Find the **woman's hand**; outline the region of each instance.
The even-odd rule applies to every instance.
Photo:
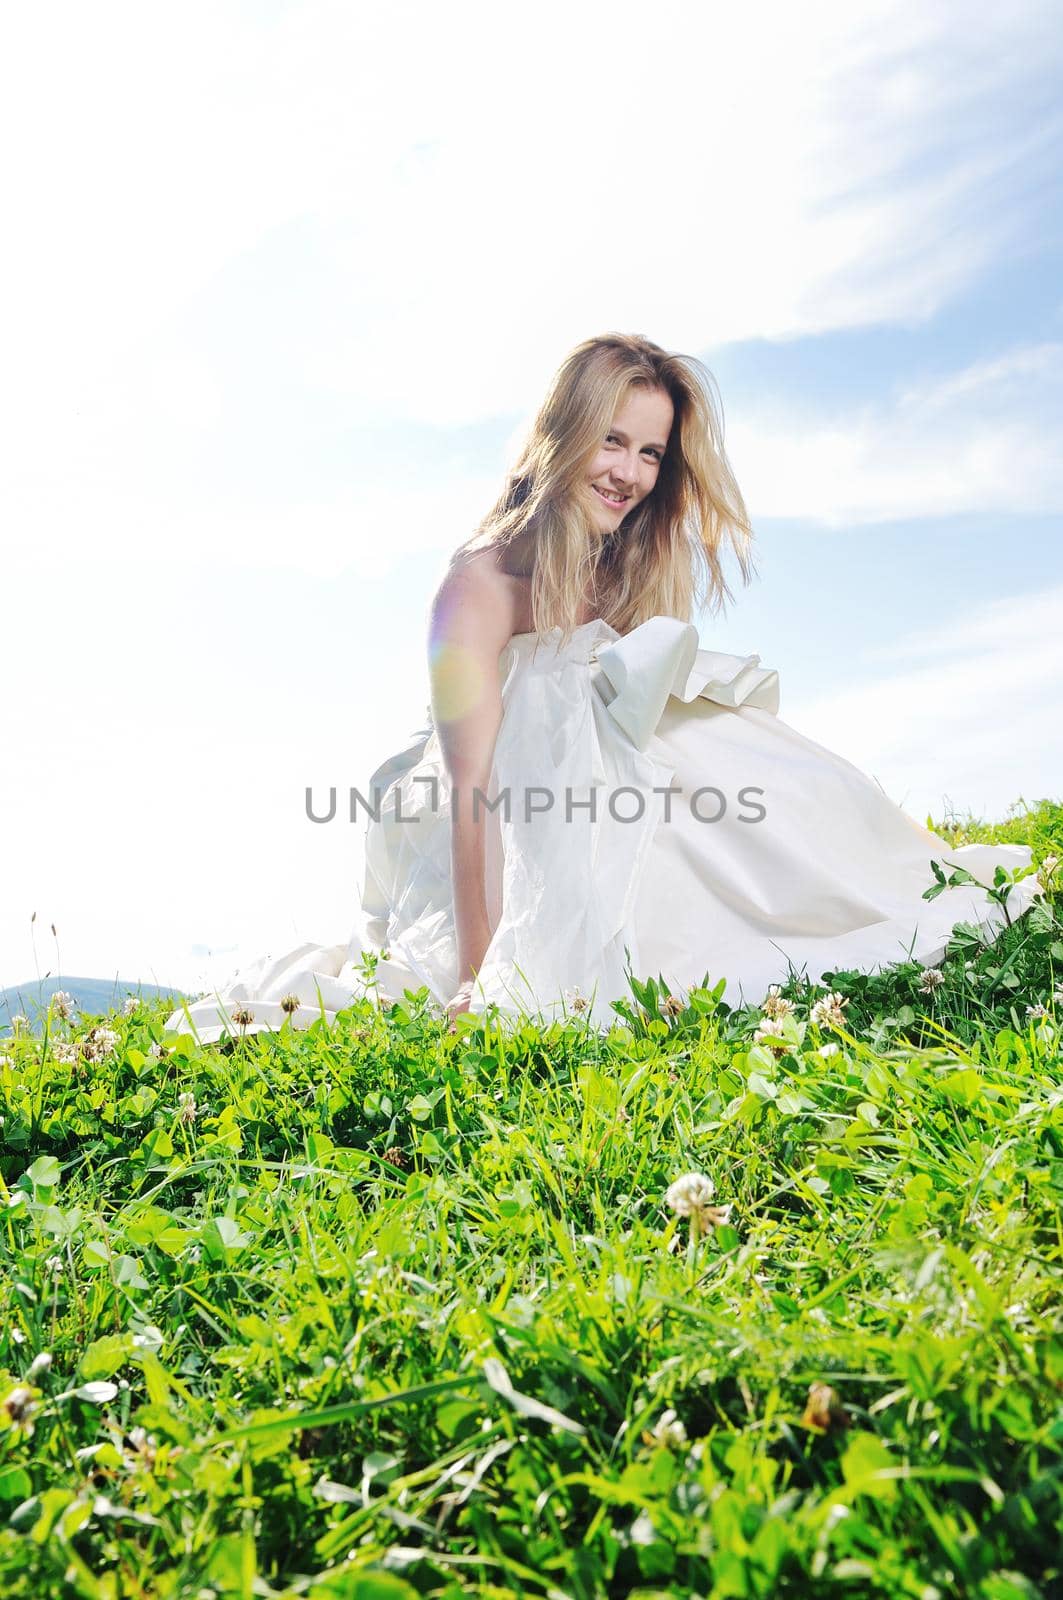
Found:
[[[446,1006],[446,1012],[451,1025],[450,1031],[456,1031],[457,1016],[470,1013],[470,1004],[474,984],[471,978],[460,986]]]

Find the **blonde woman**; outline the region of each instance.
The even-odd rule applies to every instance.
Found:
[[[382,999],[424,986],[451,1018],[487,1009],[555,1016],[575,1010],[607,1025],[631,977],[663,976],[674,993],[725,978],[729,1004],[755,1003],[793,971],[815,980],[831,970],[875,970],[904,959],[940,963],[953,925],[964,919],[998,930],[1004,914],[985,894],[996,867],[1028,868],[1028,847],[949,846],[894,805],[864,773],[778,719],[778,677],[756,657],[703,649],[691,620],[701,607],[717,613],[730,597],[723,568],[729,554],[749,581],[752,535],[743,499],[727,459],[712,377],[699,362],[636,336],[610,334],[585,340],[563,360],[495,504],[453,557],[431,605],[429,626],[430,724],[371,778],[362,912],[347,946],[307,947],[259,963],[220,993],[171,1018],[176,1027],[188,1016],[204,1041],[225,1032],[305,1024],[337,1010],[360,990],[366,952],[376,957],[375,985]],[[964,867],[977,881],[922,898],[935,880],[931,861]],[[1033,875],[1018,882],[1009,905],[1013,917],[1039,892]]]
[[[728,591],[721,563],[722,548],[729,541],[748,582],[752,529],[723,448],[722,431],[709,377],[698,365],[637,337],[614,335],[587,340],[570,353],[555,376],[502,493],[473,536],[458,549],[433,604],[430,630],[433,710],[452,794],[469,796],[470,804],[452,806],[453,885],[459,988],[449,1007],[452,1015],[466,1006],[498,920],[487,907],[485,875],[493,836],[485,806],[473,807],[472,799],[488,787],[504,707],[498,659],[513,638],[557,634],[562,657],[576,630],[600,621],[621,636],[657,615],[689,622],[699,601],[718,609]],[[578,828],[574,809],[564,825]],[[510,796],[510,803],[524,804],[524,794]]]

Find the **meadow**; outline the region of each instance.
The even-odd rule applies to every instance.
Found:
[[[933,825],[951,840],[1030,842],[1047,895],[988,946],[973,925],[957,925],[943,966],[786,984],[766,1008],[733,1010],[712,978],[682,1006],[659,982],[637,983],[610,1032],[587,1027],[576,996],[565,1026],[464,1021],[452,1034],[421,992],[383,1012],[365,999],[337,1021],[208,1047],[163,1031],[165,1004],[135,1001],[107,1017],[64,1016],[64,1001],[0,1046],[3,1329],[0,1333],[0,1591],[9,1600],[73,1594],[95,1600],[205,1600],[225,1596],[355,1600],[820,1596],[1008,1600],[1060,1596],[1063,1493],[1063,1223],[1063,916],[1063,806],[1046,800],[993,827],[968,818]]]

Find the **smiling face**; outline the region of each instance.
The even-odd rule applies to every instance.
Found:
[[[654,488],[673,422],[674,408],[670,396],[663,390],[638,386],[630,388],[614,416],[612,427],[586,470],[589,490],[596,512],[596,524],[601,534],[614,531],[623,520]]]

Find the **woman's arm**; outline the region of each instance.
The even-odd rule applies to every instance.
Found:
[[[485,808],[481,803],[474,818],[472,800],[474,789],[486,797],[502,710],[499,658],[513,633],[512,588],[494,566],[489,552],[448,574],[432,604],[429,634],[429,667],[433,716],[452,790],[451,853],[460,989],[448,1008],[452,1016],[467,1008],[471,987],[490,940],[485,881]]]

